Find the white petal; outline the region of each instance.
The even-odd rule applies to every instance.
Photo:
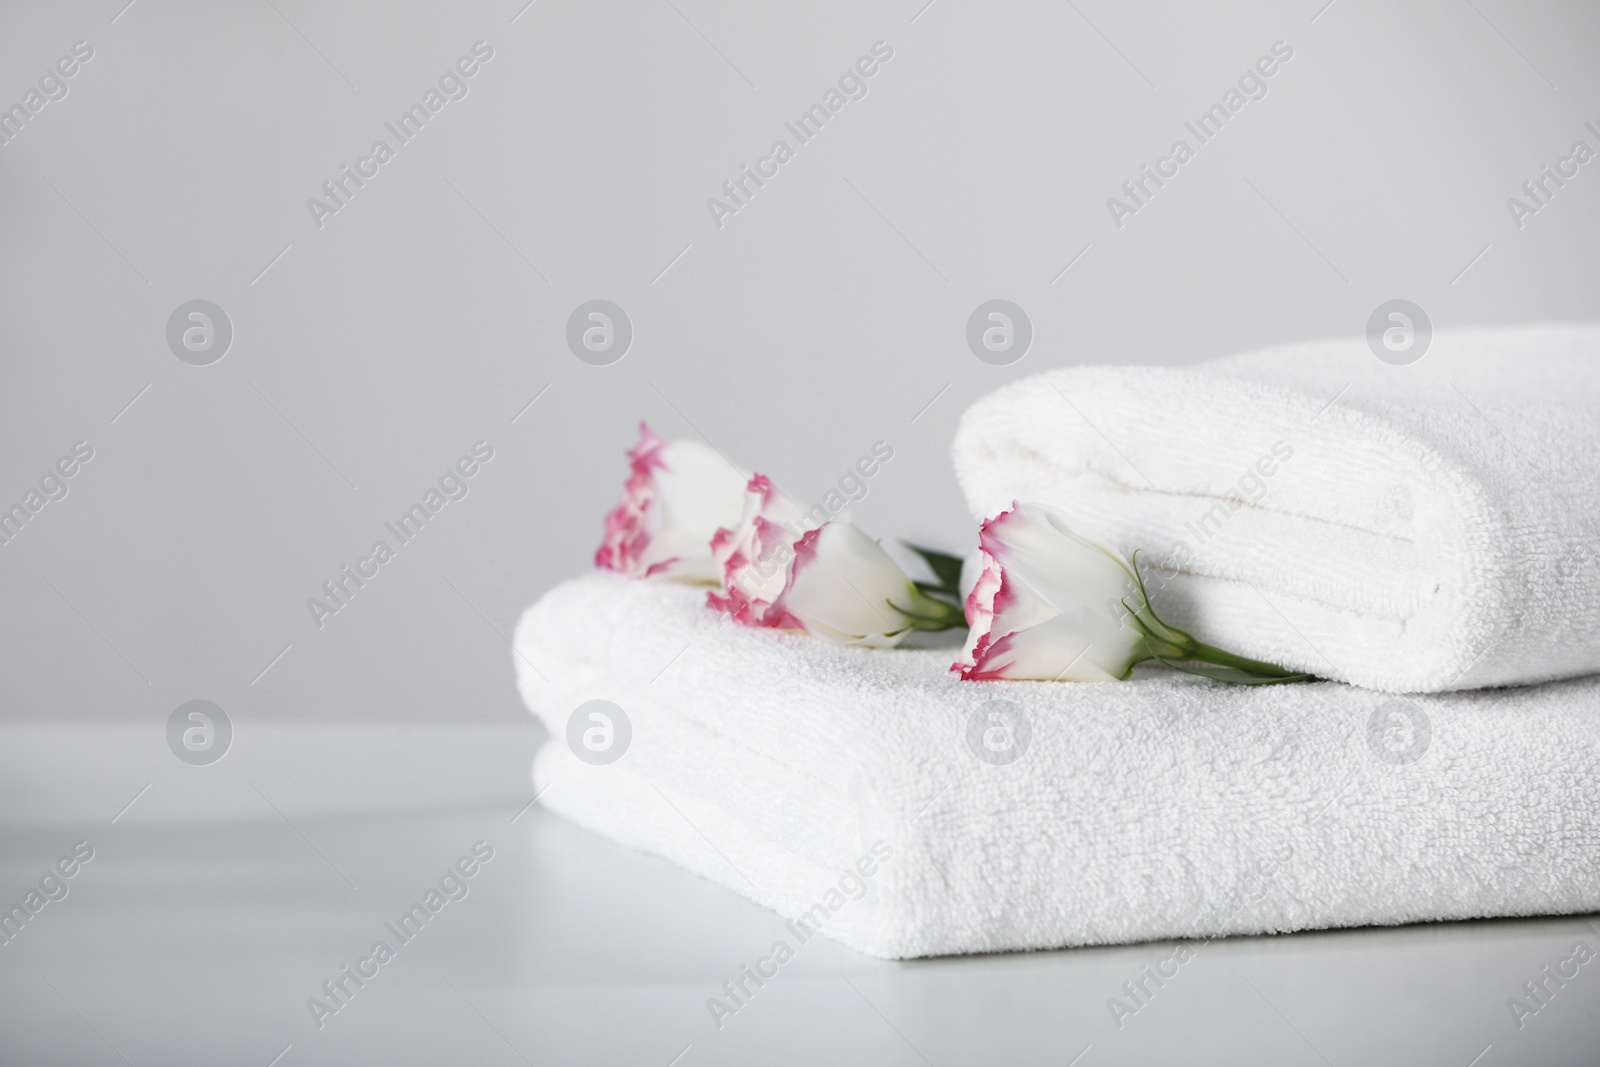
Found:
[[[1141,634],[1127,623],[1123,600],[1137,607],[1137,591],[1130,565],[1112,548],[1074,531],[1059,508],[1022,503],[985,524],[981,544],[1001,571],[1001,583],[992,596],[992,612],[976,610],[962,665],[975,677],[1036,678],[1075,681],[1120,679],[1147,652]]]
[[[686,561],[703,556],[709,560],[709,541],[719,527],[737,524],[743,507],[745,478],[715,451],[694,441],[674,441],[660,451],[662,466],[652,473],[657,496],[645,516],[651,539],[646,553],[646,562],[657,562],[679,556]],[[715,579],[715,571],[709,571],[707,577]]]
[[[809,632],[835,640],[843,638],[853,643],[892,643],[912,622],[892,605],[911,606],[917,593],[912,583],[876,541],[852,525],[829,522],[820,528],[801,552],[779,606],[801,621]]]

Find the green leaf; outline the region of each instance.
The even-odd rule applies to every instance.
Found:
[[[958,593],[963,560],[959,557],[922,547],[903,541],[906,547],[923,559],[938,580],[938,584],[932,587],[941,592]],[[918,588],[923,588],[927,583],[917,582]]]

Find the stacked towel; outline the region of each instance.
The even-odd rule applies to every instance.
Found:
[[[693,589],[597,573],[556,587],[523,615],[514,640],[521,696],[553,734],[533,768],[542,803],[590,829],[663,856],[787,916],[791,949],[817,931],[876,956],[901,957],[1491,916],[1596,911],[1600,895],[1600,679],[1521,689],[1402,698],[1332,683],[1236,689],[1158,670],[1122,684],[960,683],[945,671],[952,651],[848,649],[797,636],[726,627]],[[1384,439],[1401,453],[1367,444],[1343,468],[1308,443],[1322,433],[1353,446],[1387,424],[1350,406],[1306,422],[1292,458],[1348,484],[1362,470],[1387,488],[1348,519],[1350,539],[1374,541],[1369,567],[1392,567],[1373,528],[1401,529],[1399,492],[1410,487],[1416,524],[1436,528],[1417,509],[1489,502],[1445,492],[1469,473],[1454,457],[1430,475],[1419,440],[1392,429]],[[614,701],[632,725],[622,757],[602,766],[577,758],[568,719],[589,700]],[[1288,409],[1294,394],[1258,385],[1263,411]],[[1269,514],[1292,529],[1315,522],[1287,506]],[[1463,567],[1494,548],[1468,540],[1459,548]],[[1238,404],[1247,385],[1214,391],[1218,403]],[[1168,477],[1153,455],[1139,450],[1132,462]],[[1399,572],[1414,611],[1428,598]],[[1118,468],[1097,455],[1104,483],[1117,482]],[[1315,501],[1308,487],[1288,492],[1290,500]],[[1454,596],[1478,589],[1461,573]],[[1092,418],[1108,409],[1074,397]],[[629,732],[614,721],[613,744]]]
[[[1051,371],[1003,387],[967,411],[954,444],[955,469],[974,516],[991,516],[1017,499],[1057,504],[1082,527],[1141,559],[1163,618],[1231,651],[1365,686],[1397,692],[1423,692],[1536,682],[1600,671],[1600,326],[1439,331],[1421,361],[1404,367],[1379,362],[1363,341],[1300,343],[1190,368],[1082,367]]]

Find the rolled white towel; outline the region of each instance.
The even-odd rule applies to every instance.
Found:
[[[520,694],[553,734],[533,768],[540,803],[590,829],[662,856],[772,908],[791,921],[781,936],[792,952],[817,931],[875,956],[900,957],[1600,909],[1600,679],[1502,691],[1401,698],[1333,683],[1238,689],[1157,670],[1122,683],[961,682],[945,670],[953,651],[841,649],[806,637],[722,625],[697,590],[600,573],[557,586],[524,614],[514,640]],[[591,700],[612,701],[629,719],[609,723],[621,758],[598,766],[578,757],[584,730],[606,725],[579,715],[576,748],[567,742],[574,713]]]
[[[1380,362],[1364,341],[1297,343],[1187,368],[1087,366],[1054,370],[1012,383],[981,399],[964,414],[953,448],[957,476],[974,516],[989,517],[1019,499],[1056,504],[1086,530],[1140,557],[1163,618],[1229,650],[1352,683],[1396,692],[1423,692],[1536,682],[1600,670],[1600,329],[1587,325],[1440,331],[1420,361],[1403,367]]]

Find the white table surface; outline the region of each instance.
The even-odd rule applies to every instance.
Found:
[[[818,937],[719,1029],[705,1002],[783,933],[778,915],[656,858],[613,844],[532,806],[525,767],[539,736],[532,724],[470,730],[334,728],[281,724],[245,729],[220,763],[191,768],[133,729],[95,731],[95,744],[74,744],[67,729],[1,730],[0,897],[10,903],[80,839],[96,854],[0,953],[0,1062],[22,1064],[250,1065],[375,1064],[954,1064],[1436,1064],[1446,1067],[1595,1063],[1600,1045],[1600,961],[1588,966],[1519,1030],[1506,1001],[1581,940],[1600,947],[1595,917],[1534,918],[1230,939],[1207,944],[1134,1016],[1117,1028],[1106,1001],[1172,947],[1160,944],[901,962],[878,961]],[[409,945],[399,946],[382,924],[398,917],[480,840],[495,853]],[[306,1001],[382,937],[398,950],[320,1029]]]

